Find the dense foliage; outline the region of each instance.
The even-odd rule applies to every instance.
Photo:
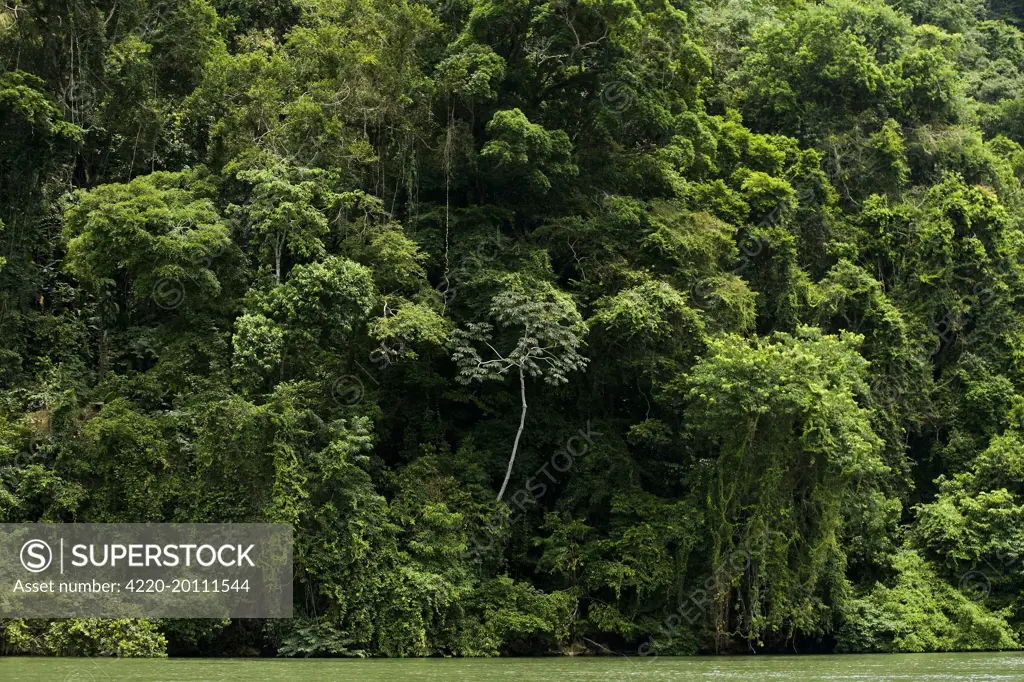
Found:
[[[714,651],[927,651],[1016,648],[1024,644],[1024,40],[1021,3],[973,0],[778,0],[9,0],[0,9],[0,522],[281,522],[296,528],[294,620],[0,621],[0,640],[6,653],[407,656],[572,653],[678,654]]]

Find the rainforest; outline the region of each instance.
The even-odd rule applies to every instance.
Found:
[[[193,522],[290,524],[295,532],[293,619],[0,619],[0,652],[25,655],[368,657],[994,651],[1024,648],[1024,5],[1019,0],[5,0],[0,6],[0,522],[104,523]]]

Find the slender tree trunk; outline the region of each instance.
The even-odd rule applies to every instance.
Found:
[[[510,459],[508,465],[504,481],[498,494],[497,501],[501,500],[508,484],[512,471],[515,458],[522,433],[524,429],[527,406],[525,388],[525,379],[522,367],[519,367],[519,371],[521,390],[521,397],[522,407],[520,424],[515,439]]]

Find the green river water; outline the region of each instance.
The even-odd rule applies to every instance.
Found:
[[[1024,653],[971,654],[871,655],[710,657],[606,658],[461,659],[293,660],[255,659],[188,659],[152,660],[0,658],[0,681],[35,682],[176,681],[204,681],[285,682],[347,680],[382,682],[409,680],[428,682],[543,682],[617,680],[669,681],[692,680],[717,682],[775,680],[809,681],[814,680],[920,680],[939,682],[958,680],[1024,680]]]

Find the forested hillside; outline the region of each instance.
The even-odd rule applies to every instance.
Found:
[[[404,656],[587,653],[897,652],[1020,648],[1024,642],[1024,40],[1020,0],[826,0],[10,0],[0,10],[0,522],[277,522],[295,527],[294,620],[0,621],[0,644],[6,653]]]

